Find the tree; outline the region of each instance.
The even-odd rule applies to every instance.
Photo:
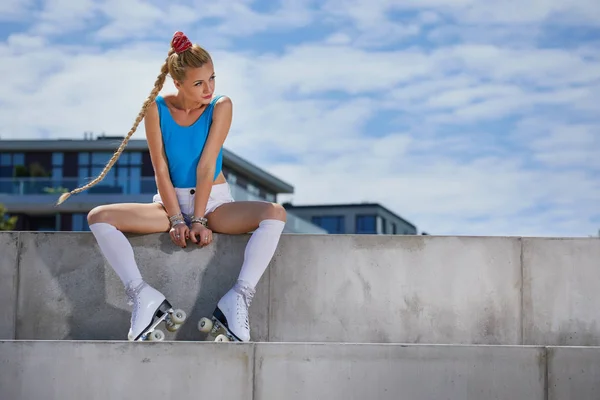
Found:
[[[15,229],[18,218],[18,217],[14,216],[10,217],[7,218],[6,213],[7,215],[7,210],[4,205],[0,204],[0,231],[10,231]]]

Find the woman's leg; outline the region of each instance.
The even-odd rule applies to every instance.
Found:
[[[133,286],[142,282],[142,278],[134,257],[133,248],[123,232],[143,234],[155,233],[168,231],[170,226],[167,215],[162,206],[157,203],[147,204],[125,203],[98,206],[88,213],[88,224],[97,241],[102,253],[123,282],[125,287]]]
[[[244,260],[240,273],[239,280],[246,282],[253,288],[257,285],[273,256],[285,225],[286,217],[286,211],[280,204],[264,202],[241,201],[223,204],[207,216],[209,228],[215,232],[227,234],[241,234],[254,231],[245,249]]]
[[[130,203],[98,206],[88,213],[88,224],[97,241],[101,251],[105,258],[121,279],[130,302],[133,306],[130,328],[128,334],[128,340],[137,340],[152,323],[157,311],[166,300],[164,295],[144,282],[136,263],[132,246],[123,232],[145,234],[169,231],[170,224],[166,213],[159,203],[146,204]]]
[[[244,259],[237,282],[234,287],[221,298],[217,305],[217,317],[227,324],[230,331],[242,341],[250,341],[248,310],[255,292],[255,288],[265,271],[273,256],[285,225],[286,217],[286,211],[281,205],[267,202],[249,202],[241,201],[223,204],[207,216],[209,228],[215,232],[227,234],[241,234],[254,231],[245,249]]]

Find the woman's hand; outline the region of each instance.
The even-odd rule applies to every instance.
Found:
[[[192,241],[202,247],[206,246],[212,242],[212,231],[200,223],[193,223],[190,232],[190,236]]]
[[[185,240],[189,239],[190,233],[188,226],[184,223],[179,223],[172,226],[170,230],[170,235],[173,242],[180,247],[185,248],[187,244]]]

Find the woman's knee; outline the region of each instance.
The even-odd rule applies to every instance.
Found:
[[[285,209],[282,205],[275,203],[271,203],[266,209],[263,215],[263,220],[268,219],[272,219],[279,220],[285,222],[287,218],[287,214]]]
[[[88,213],[87,217],[88,225],[91,225],[97,223],[107,223],[113,225],[116,223],[114,216],[114,214],[110,209],[110,208],[104,205],[102,205],[94,208]]]

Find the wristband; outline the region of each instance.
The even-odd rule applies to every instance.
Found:
[[[185,224],[185,221],[182,214],[180,213],[169,217],[170,225],[171,223],[171,228],[181,224]]]
[[[203,217],[196,217],[192,216],[191,221],[192,224],[198,223],[204,226],[205,227],[207,227],[207,219]]]
[[[182,219],[178,220],[177,220],[171,223],[171,228],[176,227],[178,225],[185,224],[185,221]]]

